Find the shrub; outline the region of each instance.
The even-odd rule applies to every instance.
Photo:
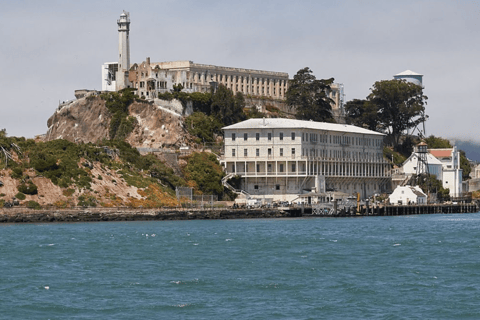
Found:
[[[32,182],[31,181],[27,184],[23,183],[18,186],[17,188],[19,192],[30,195],[34,195],[38,193],[38,189],[36,185]]]
[[[23,173],[23,169],[20,167],[15,167],[12,171],[11,177],[15,179],[19,179],[21,178]]]
[[[27,208],[35,209],[36,210],[41,209],[41,205],[35,201],[31,200],[27,202]]]
[[[75,191],[74,189],[65,189],[67,190],[63,190],[63,192],[62,192],[64,196],[69,197],[73,195]]]
[[[89,195],[83,195],[78,198],[78,202],[77,204],[78,206],[87,207],[96,207],[97,203],[97,199],[93,196]]]
[[[24,200],[26,199],[26,195],[24,193],[20,192],[16,194],[15,197],[16,198],[20,200]]]

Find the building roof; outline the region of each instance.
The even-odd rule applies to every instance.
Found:
[[[416,188],[416,187],[411,186],[409,187],[414,194],[419,197],[426,197],[426,195],[423,191],[422,192],[420,188]]]
[[[449,148],[447,149],[428,149],[429,153],[438,158],[450,157],[452,156],[453,148]]]
[[[320,122],[300,120],[280,118],[253,118],[228,126],[222,128],[223,130],[240,129],[270,128],[301,129],[309,129],[331,131],[354,133],[373,135],[384,136],[385,134],[374,131],[351,125],[331,123]]]
[[[419,74],[410,70],[405,70],[407,71],[404,71],[395,75],[396,76],[423,76],[422,74]]]
[[[418,197],[426,197],[427,195],[417,186],[397,186],[393,193],[390,195],[394,195],[393,194],[401,191],[402,190],[409,190]]]
[[[427,153],[426,156],[428,165],[442,165],[442,162],[439,160],[433,155],[429,153]],[[403,166],[409,161],[417,161],[418,154],[416,152],[412,152],[412,154],[406,159],[402,165]]]

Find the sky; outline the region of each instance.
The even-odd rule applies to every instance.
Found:
[[[318,79],[335,78],[335,82],[344,84],[345,100],[365,99],[376,81],[392,79],[395,74],[408,70],[423,74],[424,94],[428,96],[426,112],[429,117],[426,126],[426,134],[448,138],[480,140],[480,126],[478,122],[480,94],[480,1],[410,0],[394,1],[253,0],[221,1],[209,0],[197,1],[155,0],[149,1],[97,0],[93,1],[45,0],[40,1],[0,0],[0,76],[0,129],[6,128],[8,136],[23,136],[30,138],[47,132],[47,119],[55,112],[59,102],[74,99],[75,89],[101,89],[101,64],[117,61],[118,51],[117,20],[124,9],[130,13],[130,39],[131,63],[139,63],[150,57],[152,62],[190,60],[198,63],[232,67],[287,72],[291,78],[302,68],[309,67]]]

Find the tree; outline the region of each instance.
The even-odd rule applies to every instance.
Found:
[[[465,152],[461,150],[459,150],[460,152],[460,167],[462,170],[462,180],[464,181],[470,179],[471,167],[470,163],[467,157]]]
[[[380,120],[377,113],[377,108],[366,100],[359,99],[355,99],[347,102],[344,107],[346,114],[346,122],[353,125],[366,128],[373,131],[381,131]]]
[[[215,134],[220,134],[222,125],[216,117],[212,116],[208,116],[201,112],[194,112],[192,115],[188,116],[185,120],[186,127],[189,133],[198,138],[197,143],[205,142],[210,143],[215,141]]]
[[[213,194],[220,195],[224,192],[224,188],[221,181],[224,175],[222,167],[213,153],[193,153],[187,157],[187,163],[183,170],[187,181],[194,181],[194,184],[190,183],[190,185],[195,185],[199,188],[195,192],[202,194]]]
[[[296,119],[329,122],[334,122],[332,114],[332,109],[331,105],[333,102],[328,96],[327,92],[331,89],[330,86],[334,80],[333,78],[318,81],[307,66],[306,68],[300,69],[290,82],[289,87],[286,93],[286,101],[287,105],[296,108]]]
[[[235,96],[234,96],[232,91],[225,86],[220,84],[217,89],[215,93],[212,95],[212,99],[210,115],[216,116],[217,118],[221,120],[223,124],[227,126],[238,122],[246,119],[243,109],[245,105],[243,94],[239,93]]]
[[[393,142],[394,148],[398,146],[400,142],[400,137],[405,130],[415,128],[420,124],[429,118],[425,113],[425,107],[427,96],[423,95],[423,87],[404,80],[385,80],[375,82],[371,90],[371,94],[367,97],[367,103],[370,103],[372,107],[376,109],[379,118],[379,122],[387,131]]]
[[[427,147],[433,149],[446,148],[452,148],[452,146],[449,141],[449,140],[438,137],[433,136],[435,135],[430,135],[429,137],[425,139],[425,143],[429,146]]]

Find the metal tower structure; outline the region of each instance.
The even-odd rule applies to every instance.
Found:
[[[427,156],[428,152],[427,144],[423,141],[417,145],[416,148],[417,162],[416,171],[416,175],[419,176],[423,174],[427,175],[428,178],[429,174],[429,169]]]

